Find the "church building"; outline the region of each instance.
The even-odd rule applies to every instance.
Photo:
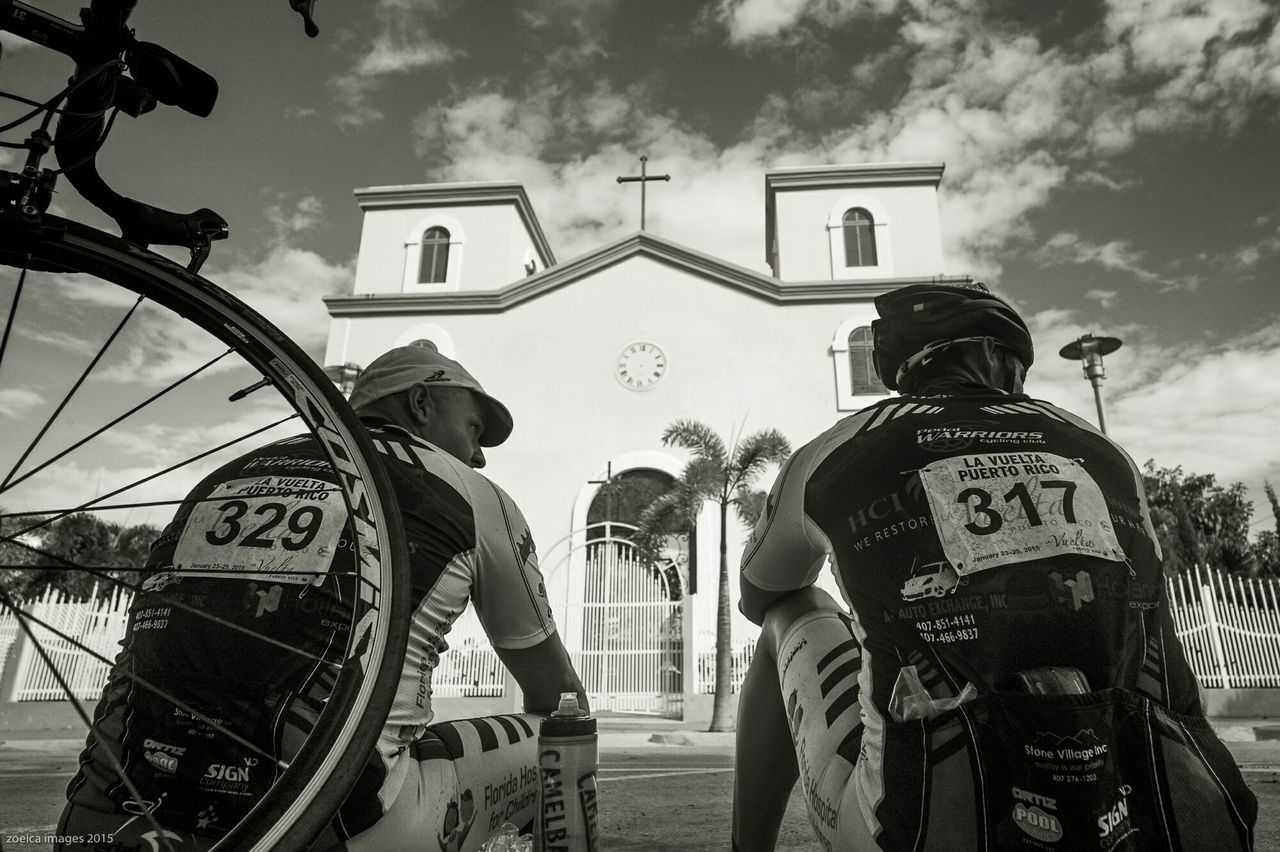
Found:
[[[678,477],[688,456],[660,443],[664,428],[677,419],[702,420],[724,438],[776,427],[797,447],[838,419],[884,397],[871,363],[872,298],[910,283],[972,280],[948,271],[943,257],[937,198],[942,163],[886,163],[774,169],[765,173],[765,259],[772,274],[757,272],[642,230],[570,259],[558,259],[520,183],[458,183],[373,187],[355,191],[364,219],[352,294],[325,300],[332,319],[325,361],[337,381],[392,347],[425,337],[468,368],[513,414],[516,428],[508,442],[487,452],[487,474],[513,496],[529,520],[563,637],[599,706],[662,712],[620,679],[627,651],[641,669],[667,672],[666,692],[680,693],[686,706],[706,692],[705,636],[714,635],[719,514],[710,505],[698,521],[692,555],[680,552],[685,539],[673,536],[672,559],[682,566],[678,583],[627,566],[626,531],[636,516],[619,517],[603,502],[602,485],[632,475],[662,485]],[[617,606],[632,599],[673,605],[656,621]],[[746,529],[733,522],[728,539],[731,573],[735,575]],[[657,634],[667,643],[646,660],[639,646]],[[746,648],[754,634],[736,623],[734,648]]]

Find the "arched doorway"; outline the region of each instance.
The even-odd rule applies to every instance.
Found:
[[[652,468],[639,467],[608,476],[592,499],[587,512],[586,524],[588,552],[594,539],[613,538],[634,542],[636,530],[646,509],[658,498],[675,486],[676,480],[670,473]],[[667,598],[672,601],[680,601],[690,592],[690,549],[691,527],[687,520],[670,518],[659,528],[665,539],[655,568],[664,575]]]
[[[569,651],[595,709],[681,717],[684,687],[682,603],[687,585],[690,560],[690,534],[676,522],[665,531],[666,543],[656,564],[642,557],[636,543],[637,525],[646,507],[676,482],[671,474],[655,468],[637,467],[614,474],[610,465],[580,519],[581,526],[566,540],[570,548],[548,574],[559,574],[555,567],[576,566],[572,573],[581,579],[580,593],[568,596],[564,620]]]

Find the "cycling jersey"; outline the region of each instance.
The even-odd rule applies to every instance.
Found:
[[[217,837],[233,826],[263,794],[319,715],[340,663],[354,582],[351,573],[353,538],[331,466],[310,436],[283,440],[228,463],[200,483],[154,545],[130,611],[127,631],[82,755],[80,769],[68,788],[69,814],[77,809],[120,814],[150,812],[166,827]],[[413,615],[402,676],[378,745],[334,827],[344,837],[370,827],[392,805],[409,768],[409,747],[432,721],[431,680],[450,627],[471,600],[493,645],[506,648],[530,647],[552,636],[555,630],[528,524],[508,494],[460,461],[391,424],[371,419],[365,422],[393,483],[408,540]],[[142,798],[137,802],[114,772],[104,750],[117,756]],[[245,739],[253,749],[226,737],[219,726]],[[138,678],[156,686],[162,694],[140,685]]]
[[[890,398],[843,420],[795,453],[778,476],[741,566],[747,614],[760,621],[750,602],[813,584],[828,558],[849,609],[848,619],[818,616],[798,620],[776,651],[812,821],[830,848],[847,848],[872,836],[884,848],[1056,848],[1073,801],[1097,794],[1106,736],[1140,715],[1176,719],[1165,727],[1191,733],[1213,762],[1232,763],[1201,717],[1197,685],[1173,629],[1165,595],[1160,552],[1138,470],[1123,450],[1082,420],[1043,401],[995,392]],[[1093,696],[1063,695],[1050,713],[1002,698],[1016,673],[1048,665],[1082,671]],[[1128,814],[1128,782],[1117,782],[1103,814],[1073,814],[1108,829],[1088,845],[1110,851],[1122,835],[1151,841],[1159,832]],[[1012,727],[1039,714],[1038,728],[1015,735]],[[953,709],[971,684],[983,698]],[[1246,814],[1213,829],[1244,831]],[[927,815],[938,808],[951,815],[931,822]],[[903,715],[913,700],[923,713]],[[1220,811],[1225,791],[1214,787]]]

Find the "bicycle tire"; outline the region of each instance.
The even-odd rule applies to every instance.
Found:
[[[406,542],[392,487],[369,437],[332,381],[290,338],[234,296],[163,257],[85,225],[47,215],[32,223],[11,210],[0,212],[0,265],[41,271],[85,273],[121,287],[171,311],[223,342],[266,378],[315,434],[320,422],[327,427],[322,445],[331,465],[338,469],[337,452],[353,474],[339,478],[349,513],[362,507],[367,527],[353,524],[356,534],[370,537],[359,545],[378,555],[376,567],[356,559],[370,598],[347,634],[349,643],[332,694],[305,743],[264,797],[215,845],[216,849],[304,849],[335,815],[373,751],[400,677],[409,625],[409,599]],[[359,645],[360,627],[367,622],[371,633],[365,646]]]

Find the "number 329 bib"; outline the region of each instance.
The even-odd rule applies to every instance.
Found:
[[[229,481],[218,485],[190,514],[175,550],[174,569],[184,576],[225,577],[268,579],[276,583],[299,584],[315,581],[326,573],[341,538],[348,512],[341,494],[332,483],[306,477],[262,476]]]
[[[975,454],[948,458],[931,463],[919,472],[945,555],[961,577],[1008,564],[1071,553],[1118,561],[1126,560],[1115,534],[1101,489],[1079,462],[1048,453]]]

